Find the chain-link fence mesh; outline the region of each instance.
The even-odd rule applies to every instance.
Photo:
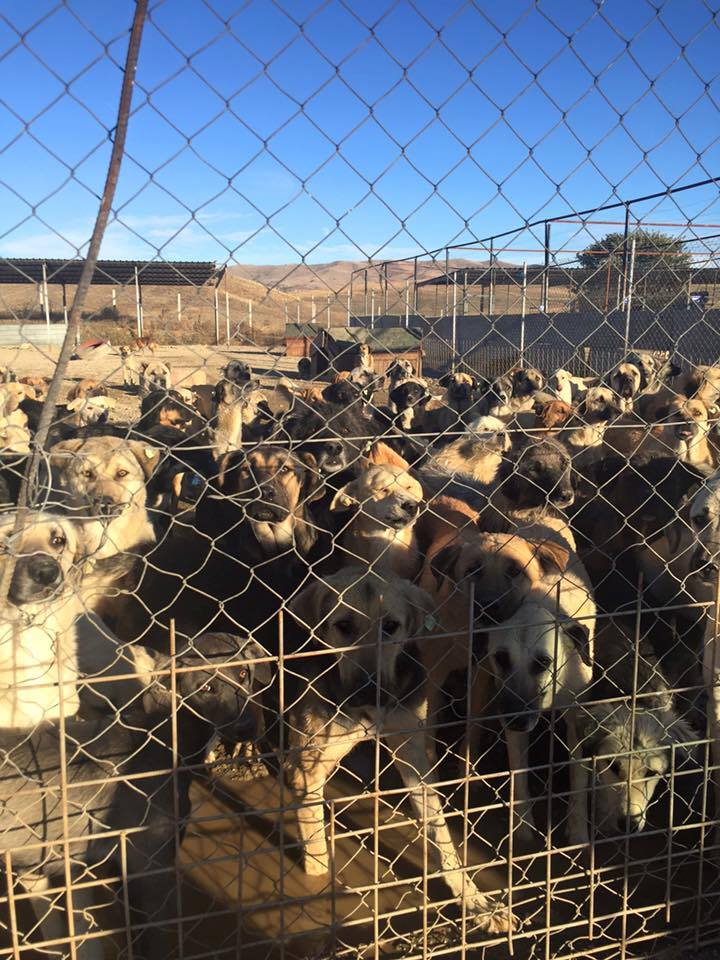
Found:
[[[1,366],[0,795],[0,955],[71,957],[415,958],[692,956],[720,940],[719,816],[720,414],[716,10],[706,3],[347,4],[180,2],[97,5],[65,0],[0,13],[0,362]]]

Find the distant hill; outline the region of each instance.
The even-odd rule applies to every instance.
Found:
[[[353,270],[364,270],[368,263],[357,261],[334,261],[327,263],[304,265],[293,264],[273,265],[261,265],[243,264],[231,267],[229,271],[232,277],[255,281],[269,288],[286,292],[305,291],[340,292],[348,287]],[[388,282],[397,288],[413,278],[414,264],[412,260],[390,263],[388,269]],[[421,281],[436,276],[444,270],[444,261],[435,263],[430,260],[418,261],[417,277]],[[453,259],[448,262],[451,270],[482,266],[487,266],[488,261]],[[371,268],[368,273],[368,287],[380,288],[380,270]],[[364,281],[362,274],[355,281],[361,285]],[[499,260],[497,265],[503,265]]]

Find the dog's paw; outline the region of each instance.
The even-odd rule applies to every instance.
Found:
[[[490,897],[479,894],[466,901],[469,911],[473,913],[472,920],[473,926],[493,934],[505,933],[511,930],[519,930],[520,922],[505,904]]]

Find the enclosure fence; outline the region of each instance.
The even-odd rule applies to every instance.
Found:
[[[718,10],[694,4],[681,29],[672,3],[649,5],[642,26],[602,3],[572,10],[539,1],[514,11],[476,2],[445,13],[414,1],[369,12],[341,2],[306,5],[149,2],[92,7],[66,0],[0,14],[0,69],[20,80],[0,96],[0,497],[0,957],[322,959],[697,957],[720,942],[720,412],[719,199],[711,139],[672,179],[656,163],[671,133],[649,147],[631,117],[647,100],[686,143],[685,114],[717,121],[716,71],[702,45],[717,38]],[[560,176],[546,147],[560,130],[590,163],[594,207],[570,199],[580,160]],[[552,187],[549,200],[516,199],[511,135]],[[614,118],[588,147],[572,123],[573,109],[592,95]],[[637,100],[616,109],[607,79],[621,60],[632,67]],[[646,181],[614,173],[619,131],[640,151]],[[588,73],[571,104],[557,91],[568,56]],[[533,143],[533,118],[522,97],[542,96],[556,119]],[[288,257],[286,266],[250,265],[269,238]],[[367,249],[367,223],[353,216],[367,202],[385,240]],[[489,186],[482,196],[452,178],[465,164]],[[642,43],[661,45],[670,52],[662,69],[648,70]],[[681,111],[673,94],[679,70],[698,91]],[[327,190],[334,166],[348,208],[339,212]],[[402,132],[413,102],[428,116],[414,133]],[[602,67],[591,47],[594,38],[618,52]],[[497,93],[516,69],[522,80],[504,102]],[[423,139],[434,123],[444,136],[442,150]],[[427,216],[442,248],[422,241]],[[425,57],[441,56],[429,82]]]

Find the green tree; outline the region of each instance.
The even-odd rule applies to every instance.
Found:
[[[691,256],[683,251],[683,241],[679,238],[662,232],[638,228],[628,234],[628,258],[634,237],[636,251],[635,276],[639,277],[659,267],[664,270],[681,270],[691,267]],[[624,233],[613,232],[594,242],[578,255],[580,266],[590,269],[597,269],[607,264],[609,258],[612,262],[612,267],[622,268]]]

